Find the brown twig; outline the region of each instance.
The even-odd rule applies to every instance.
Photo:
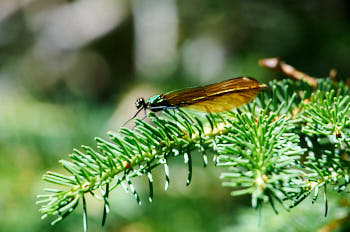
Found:
[[[350,215],[347,215],[340,218],[334,220],[322,227],[317,231],[320,232],[331,232],[336,230],[340,228],[342,224],[343,224],[349,220],[350,219]]]
[[[303,80],[312,86],[316,88],[317,86],[317,82],[316,78],[308,75],[296,69],[292,66],[282,61],[278,58],[265,58],[259,60],[259,65],[266,68],[271,69],[271,70],[281,72],[295,80]]]
[[[330,79],[334,82],[338,81],[337,80],[336,75],[337,77],[337,70],[333,68],[332,68],[329,73],[329,75]]]

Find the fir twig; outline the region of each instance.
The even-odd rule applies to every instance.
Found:
[[[281,81],[272,81],[268,90],[263,92],[252,102],[234,111],[221,114],[210,114],[203,116],[196,116],[183,110],[165,111],[159,115],[149,114],[152,124],[136,119],[134,129],[121,128],[119,133],[109,132],[110,140],[96,138],[97,149],[85,146],[80,150],[73,150],[70,161],[60,160],[61,165],[67,170],[67,174],[48,172],[43,176],[44,180],[57,185],[57,189],[45,189],[46,194],[39,196],[38,203],[43,205],[40,210],[44,218],[49,215],[57,216],[52,225],[71,214],[82,199],[84,214],[84,228],[87,229],[86,194],[92,194],[95,198],[104,200],[102,224],[106,222],[107,215],[110,209],[109,198],[113,189],[122,185],[133,194],[138,204],[142,202],[132,181],[132,177],[146,175],[149,183],[149,201],[153,201],[153,177],[151,171],[158,166],[163,166],[166,180],[165,189],[167,189],[170,181],[168,160],[178,156],[183,156],[184,162],[188,167],[187,185],[191,184],[193,151],[200,151],[205,167],[208,162],[208,155],[212,154],[218,167],[225,170],[221,175],[223,186],[233,188],[232,196],[247,194],[251,195],[253,208],[261,209],[262,204],[268,203],[277,214],[276,201],[287,209],[297,206],[313,192],[313,203],[318,198],[319,192],[323,188],[325,199],[325,215],[328,209],[326,194],[327,187],[331,186],[337,191],[344,191],[349,184],[349,162],[348,158],[350,138],[350,101],[348,87],[341,82],[337,83],[322,78],[317,84],[317,89],[302,81],[285,80]]]

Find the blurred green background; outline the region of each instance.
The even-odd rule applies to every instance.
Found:
[[[82,220],[80,208],[63,222],[54,227],[50,226],[49,220],[40,220],[36,197],[46,185],[40,178],[46,170],[62,171],[57,160],[66,158],[72,149],[82,144],[94,146],[94,136],[105,137],[108,130],[115,130],[135,113],[134,102],[138,96],[148,97],[154,94],[180,88],[211,83],[242,75],[252,76],[262,82],[280,77],[257,66],[258,58],[277,56],[309,74],[322,77],[328,75],[330,68],[336,68],[340,77],[350,77],[350,1],[346,0],[274,0],[249,0],[245,1],[227,0],[213,1],[207,0],[25,0],[0,0],[0,231],[82,231]],[[215,168],[212,163],[206,169],[202,168],[202,162],[197,156],[194,160],[194,174],[191,186],[185,187],[187,171],[181,158],[171,160],[170,167],[171,183],[168,191],[164,192],[164,174],[162,169],[156,169],[155,199],[152,204],[147,203],[147,185],[144,178],[136,179],[136,186],[142,197],[143,203],[139,208],[131,194],[124,193],[122,188],[111,192],[111,213],[105,227],[101,228],[102,204],[92,199],[88,200],[89,231],[139,232],[164,231],[168,232],[183,231],[332,231],[326,226],[347,214],[348,202],[337,197],[330,199],[330,214],[324,219],[322,198],[314,207],[309,200],[289,213],[280,208],[280,215],[275,215],[269,207],[263,209],[260,227],[258,223],[258,212],[250,208],[250,197],[231,198],[229,189],[222,189],[219,178],[220,168]],[[336,226],[336,231],[347,231]]]

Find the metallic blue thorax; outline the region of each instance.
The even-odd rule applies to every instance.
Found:
[[[156,95],[152,97],[148,100],[148,105],[151,106],[155,106],[160,105],[164,102],[164,98],[163,100],[162,95]]]

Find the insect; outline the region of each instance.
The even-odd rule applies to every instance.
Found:
[[[138,110],[136,114],[129,121],[134,118],[143,110],[145,111],[150,110],[154,112],[181,107],[186,107],[201,111],[210,113],[217,112],[224,112],[236,108],[253,100],[260,91],[266,87],[266,85],[258,83],[254,78],[248,77],[239,77],[237,78],[233,78],[222,82],[200,87],[188,88],[154,96],[148,99],[147,101],[143,98],[138,98],[135,104]]]

